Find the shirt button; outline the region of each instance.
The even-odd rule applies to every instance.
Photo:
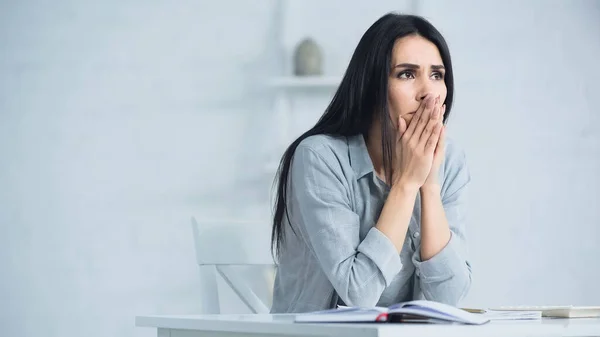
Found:
[[[413,238],[417,239],[415,238],[419,238],[420,234],[419,232],[414,232],[413,237]]]

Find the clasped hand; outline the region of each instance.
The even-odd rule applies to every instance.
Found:
[[[411,187],[420,188],[426,185],[439,185],[438,178],[439,169],[444,156],[445,138],[445,127],[443,123],[443,117],[445,110],[445,105],[440,105],[439,99],[429,95],[422,102],[408,126],[406,119],[399,115],[398,125],[399,129],[395,152],[394,180],[393,184],[404,184]]]

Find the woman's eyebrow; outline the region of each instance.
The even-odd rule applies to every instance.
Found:
[[[393,68],[402,68],[419,69],[420,67],[420,66],[416,64],[406,63],[402,63],[397,65]]]
[[[420,66],[416,64],[408,63],[402,63],[397,65],[393,68],[400,68],[419,69],[420,67]],[[443,70],[446,68],[442,65],[432,65],[431,68],[433,70]]]

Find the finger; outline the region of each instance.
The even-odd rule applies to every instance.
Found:
[[[399,136],[402,137],[406,131],[407,129],[407,124],[403,117],[399,117],[399,132],[400,130]]]
[[[426,125],[420,137],[419,138],[419,143],[422,143],[423,147],[425,144],[428,140],[437,124],[441,122],[440,118],[439,118],[441,111],[441,107],[434,107],[429,120]]]
[[[443,125],[442,123],[438,121],[438,122],[434,127],[429,138],[426,140],[425,147],[425,151],[429,153],[434,152],[435,149],[436,151],[436,145],[438,145],[438,143]]]
[[[431,113],[434,107],[434,100],[432,97],[428,97],[425,107],[418,121],[414,121],[414,117],[411,124],[416,122],[416,124],[414,132],[411,136],[411,138],[415,138],[419,140],[430,118]]]
[[[418,108],[409,125],[405,135],[406,138],[409,139],[411,138],[414,132],[420,118],[426,106],[426,103],[431,96],[428,94],[422,101]]]
[[[435,154],[437,155],[443,151],[445,147],[446,127],[445,125],[442,125],[438,142],[435,150]]]

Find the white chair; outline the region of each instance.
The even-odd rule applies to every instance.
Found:
[[[194,217],[191,218],[196,254],[196,260],[200,269],[200,276],[203,314],[221,314],[217,281],[217,272],[226,283],[253,313],[269,313],[269,308],[256,294],[235,269],[236,266],[269,266],[274,267],[274,263],[270,250],[270,226],[266,223],[212,221],[199,224]]]

